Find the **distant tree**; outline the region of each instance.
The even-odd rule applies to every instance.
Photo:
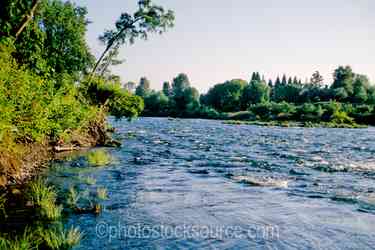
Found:
[[[312,76],[310,80],[311,84],[312,84],[316,86],[321,86],[323,83],[324,79],[322,75],[321,75],[319,71],[315,71]]]
[[[187,75],[183,73],[182,73],[177,76],[177,77],[173,79],[172,86],[172,93],[171,98],[172,102],[171,107],[171,108],[175,109],[172,111],[177,115],[186,114],[188,107],[190,107],[194,102],[194,106],[199,104],[199,95],[198,91],[194,88],[190,87],[190,83],[189,79]]]
[[[275,86],[282,84],[281,83],[279,76],[278,75],[275,82]]]
[[[341,101],[346,101],[342,98],[345,96],[348,97],[353,95],[353,82],[355,74],[353,72],[350,66],[342,67],[344,66],[340,66],[334,71],[333,78],[334,76],[334,81],[331,87],[333,89],[340,89],[336,91],[335,92],[335,96],[339,97]],[[345,90],[346,94],[345,95],[343,90]]]
[[[150,93],[150,84],[149,80],[145,77],[142,77],[138,86],[135,93],[136,95],[144,98],[145,97]]]
[[[340,87],[338,88],[334,88],[333,91],[333,95],[335,99],[339,101],[343,101],[348,100],[346,99],[350,96],[349,95],[345,88],[344,87]]]
[[[269,88],[273,88],[273,83],[271,79],[269,79],[268,84]]]
[[[171,95],[172,91],[170,84],[170,83],[166,81],[166,82],[163,83],[163,88],[162,90],[165,96],[167,96],[167,97]]]
[[[130,81],[124,84],[124,88],[128,90],[128,91],[133,93],[134,92],[136,87],[136,83],[134,82]]]
[[[356,75],[354,80],[353,83],[353,96],[352,101],[356,103],[364,103],[366,102],[368,98],[368,94],[367,92],[369,88],[369,79],[364,75]]]
[[[287,85],[287,78],[285,74],[284,74],[282,78],[281,84],[283,85]]]
[[[293,80],[292,77],[289,77],[288,80],[288,85],[292,85],[293,84]]]
[[[243,89],[249,84],[245,81],[240,79],[236,79],[219,84],[217,84],[210,89],[204,98],[204,102],[209,106],[219,111],[228,112],[233,112],[241,110],[241,102],[243,91]]]
[[[293,84],[295,85],[299,85],[299,83],[296,75],[293,79]]]
[[[133,15],[126,13],[122,13],[116,24],[115,29],[105,31],[103,35],[99,38],[106,47],[92,69],[91,76],[96,72],[97,68],[101,63],[101,62],[108,52],[115,47],[125,44],[133,44],[136,38],[147,39],[149,33],[161,33],[166,31],[166,30],[174,25],[174,14],[171,10],[165,11],[163,7],[153,4],[151,0],[138,0],[138,9]]]
[[[251,81],[250,84],[245,87],[243,91],[241,102],[242,109],[246,109],[250,107],[251,104],[254,104],[268,102],[270,97],[270,87],[263,81]]]
[[[152,91],[151,93],[144,98],[145,106],[145,108],[143,114],[150,116],[167,116],[169,111],[169,101],[168,97],[164,95],[165,94],[161,91],[157,91],[159,92]]]

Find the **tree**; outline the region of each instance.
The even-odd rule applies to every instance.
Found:
[[[122,64],[125,61],[123,60],[118,59],[119,53],[119,48],[118,46],[113,49],[104,57],[102,62],[98,67],[98,72],[100,72],[100,74],[99,75],[103,77],[108,76],[106,77],[111,77],[112,75],[109,69],[109,66],[113,66]]]
[[[273,89],[271,88],[273,88],[273,84],[272,79],[269,79],[268,84],[269,88]]]
[[[163,87],[162,90],[165,96],[169,97],[171,95],[172,91],[169,81],[168,83],[167,81],[163,83]]]
[[[65,2],[58,0],[40,1],[40,3],[35,1],[20,0],[12,1],[5,0],[5,6],[1,8],[0,25],[0,36],[10,37],[17,33],[17,40],[15,43],[16,50],[14,55],[18,62],[25,65],[37,74],[68,74],[72,76],[77,76],[88,71],[88,68],[92,66],[93,58],[90,52],[87,44],[85,38],[88,21],[86,17],[87,10],[70,2]],[[30,19],[27,19],[27,25],[20,25],[20,20],[34,16]],[[29,17],[25,17],[25,13],[29,13]]]
[[[285,74],[284,74],[282,78],[281,84],[283,85],[287,85],[287,78]]]
[[[336,100],[341,101],[345,101],[349,96],[349,95],[345,88],[344,87],[340,87],[338,88],[334,88],[333,90],[333,94]]]
[[[348,97],[352,95],[353,95],[353,82],[355,74],[353,72],[350,66],[340,66],[334,71],[333,78],[334,76],[334,81],[331,87],[333,89],[337,89],[342,88],[345,90],[347,98]],[[341,101],[345,101],[346,100],[342,99],[345,95],[342,89],[339,90],[335,92],[340,94],[339,95],[341,99]]]
[[[136,83],[134,82],[130,81],[124,84],[124,88],[130,92],[133,93],[136,87]]]
[[[241,110],[241,102],[243,91],[243,89],[249,84],[245,81],[240,79],[236,79],[219,84],[217,84],[210,89],[204,98],[205,103],[209,106],[219,111],[228,112],[233,112]]]
[[[32,3],[30,11],[25,15],[21,23],[21,24],[15,31],[14,37],[17,39],[22,32],[25,28],[32,20],[34,16],[34,14],[37,8],[41,1],[39,0],[33,0]]]
[[[191,87],[190,88],[190,83],[189,79],[187,75],[181,72],[178,76],[173,79],[172,86],[172,95],[171,95],[173,108],[176,115],[181,114],[183,114],[186,110],[188,106],[191,101],[196,99],[197,102],[199,98],[199,93],[198,96],[193,96],[198,93],[194,91],[193,91]]]
[[[243,109],[247,109],[252,104],[262,103],[267,102],[269,101],[270,93],[270,89],[268,85],[265,82],[261,81],[252,81],[251,83],[244,88],[242,96],[241,105]]]
[[[353,84],[353,96],[352,101],[356,103],[364,103],[366,102],[368,98],[368,94],[367,92],[369,88],[369,79],[364,75],[356,75]]]
[[[151,0],[138,0],[138,10],[133,15],[126,13],[122,13],[119,19],[117,20],[115,29],[105,31],[103,35],[98,39],[106,46],[105,49],[93,67],[90,77],[94,74],[103,59],[112,48],[125,44],[133,44],[136,39],[139,38],[146,40],[149,33],[157,33],[161,34],[174,25],[174,14],[172,10],[165,11],[163,7],[153,4]]]
[[[281,83],[279,76],[277,76],[277,78],[275,82],[275,86],[282,84]]]
[[[292,85],[293,84],[293,80],[292,77],[289,77],[288,80],[288,85]]]
[[[145,108],[143,114],[150,116],[164,116],[168,115],[169,101],[168,97],[164,95],[165,94],[161,91],[157,91],[159,92],[152,91],[149,95],[144,98],[145,106]]]
[[[296,75],[293,79],[293,84],[295,85],[299,85],[299,82]]]
[[[321,86],[323,83],[324,79],[322,75],[321,75],[319,71],[315,71],[312,76],[310,80],[311,84],[312,84],[316,86]]]
[[[135,95],[136,93],[136,95],[144,98],[145,97],[150,93],[150,84],[149,80],[145,77],[142,77],[140,80],[140,82],[136,89]]]

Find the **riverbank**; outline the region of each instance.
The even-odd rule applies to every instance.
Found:
[[[362,125],[354,123],[354,124],[337,123],[329,122],[309,122],[287,121],[249,121],[233,120],[229,120],[227,121],[223,121],[224,124],[235,125],[253,125],[257,126],[274,127],[295,127],[316,128],[346,128],[357,129],[366,128],[369,126],[365,125]]]
[[[89,150],[95,147],[100,146],[110,147],[119,146],[120,142],[113,140],[111,133],[115,130],[108,128],[106,119],[97,119],[84,129],[73,132],[69,142],[63,142],[44,144],[17,145],[24,149],[22,155],[6,155],[2,152],[0,156],[0,163],[7,165],[12,164],[14,171],[6,176],[6,184],[0,187],[0,223],[5,226],[0,230],[0,249],[69,249],[78,244],[82,237],[81,229],[75,227],[67,228],[62,222],[72,214],[101,214],[102,206],[99,201],[107,198],[106,189],[98,188],[96,192],[86,195],[88,203],[78,205],[78,201],[83,194],[76,188],[85,184],[95,184],[95,179],[83,179],[77,178],[77,183],[68,189],[50,182],[45,176],[45,172],[50,171],[51,163],[57,161],[65,161],[73,156],[74,152],[89,152],[85,158],[87,162],[87,168],[103,166],[111,163],[111,157],[103,150]]]

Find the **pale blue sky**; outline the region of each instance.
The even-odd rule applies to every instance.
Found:
[[[268,78],[274,78],[279,74],[295,74],[304,80],[316,70],[320,71],[327,80],[331,81],[333,70],[339,65],[351,65],[356,72],[366,74],[375,82],[375,0],[231,0],[155,0],[153,1],[176,12],[176,24],[174,28],[161,36],[153,34],[147,42],[139,41],[135,45],[121,48],[121,57],[127,59],[125,63],[113,69],[115,73],[121,75],[124,81],[138,81],[140,77],[145,76],[150,79],[152,88],[160,89],[163,81],[171,81],[180,71],[189,75],[192,85],[205,92],[210,86],[229,79],[238,78],[248,79],[253,71],[259,71]],[[134,10],[137,0],[74,0],[77,4],[88,7],[89,18],[93,23],[89,25],[88,40],[93,52],[98,55],[102,49],[96,37],[106,28],[112,28],[115,21],[121,12]]]

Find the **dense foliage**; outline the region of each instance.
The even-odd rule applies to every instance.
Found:
[[[99,38],[106,46],[106,51],[96,64],[85,39],[88,22],[86,8],[78,6],[70,1],[56,0],[5,0],[1,2],[0,17],[0,186],[4,184],[15,168],[22,160],[29,145],[57,146],[82,141],[82,137],[89,136],[105,137],[105,115],[109,114],[119,118],[125,117],[130,119],[140,114],[144,106],[143,100],[121,85],[121,79],[110,72],[110,66],[121,63],[117,58],[121,44],[133,43],[137,37],[146,39],[149,32],[161,33],[173,25],[174,13],[154,4],[149,0],[138,0],[138,8],[134,14],[122,13],[114,31],[106,31]]]
[[[334,81],[331,85],[324,84],[324,80],[318,71],[314,72],[310,80],[304,83],[296,77],[288,77],[284,74],[280,80],[279,76],[274,83],[271,79],[267,82],[257,71],[253,73],[249,82],[239,79],[230,80],[213,86],[206,94],[200,95],[195,91],[180,92],[180,89],[190,85],[185,74],[181,74],[173,81],[172,88],[168,82],[164,82],[162,91],[155,91],[150,89],[150,82],[143,77],[135,93],[145,99],[145,109],[143,115],[152,116],[164,116],[193,117],[219,119],[272,120],[291,120],[309,122],[326,122],[351,124],[355,122],[365,124],[374,124],[375,86],[371,85],[367,76],[354,73],[349,66],[344,67],[340,66],[333,73]]]

